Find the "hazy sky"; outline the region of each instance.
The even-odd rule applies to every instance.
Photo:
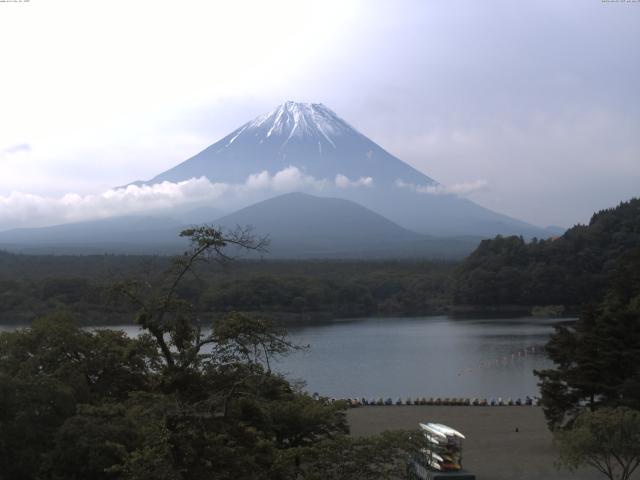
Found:
[[[28,220],[32,206],[70,201],[139,179],[147,179],[193,155],[243,123],[287,100],[322,102],[382,147],[444,184],[472,183],[486,186],[469,197],[486,207],[541,225],[556,224],[565,226],[587,221],[593,211],[640,194],[640,2],[554,1],[298,1],[98,1],[32,0],[27,3],[0,3],[0,210],[19,212]]]

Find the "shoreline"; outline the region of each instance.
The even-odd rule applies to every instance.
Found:
[[[514,318],[533,319],[543,322],[551,320],[566,321],[575,321],[579,315],[572,310],[559,315],[534,315],[528,309],[501,310],[499,306],[496,310],[484,309],[457,310],[452,308],[437,309],[419,312],[375,312],[368,315],[346,316],[338,316],[336,312],[320,311],[306,312],[241,310],[242,313],[260,316],[271,321],[275,324],[284,327],[305,327],[357,322],[374,319],[393,321],[398,318],[418,318],[445,317],[452,320],[510,320]],[[102,318],[88,321],[80,321],[81,325],[93,327],[98,326],[110,327],[125,326],[135,326],[135,312],[121,312],[109,314]],[[45,315],[45,313],[17,311],[9,311],[0,315],[0,326],[9,327],[29,327],[34,320]],[[216,311],[208,313],[207,320],[213,321],[226,315],[230,311]],[[84,319],[93,312],[73,313]]]
[[[503,406],[498,408],[470,406],[451,406],[396,405],[392,406],[371,406],[348,409],[347,420],[353,437],[379,434],[387,430],[412,430],[417,428],[419,422],[433,422],[445,424],[462,432],[466,437],[463,446],[463,468],[476,475],[476,480],[601,480],[603,475],[593,469],[585,468],[572,472],[556,469],[557,454],[552,441],[552,436],[547,427],[541,406]],[[640,478],[637,473],[633,478]]]

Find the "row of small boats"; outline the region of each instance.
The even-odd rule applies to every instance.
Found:
[[[513,399],[511,397],[504,399],[500,397],[488,399],[486,398],[453,398],[427,397],[405,398],[407,399],[398,398],[394,400],[390,398],[383,399],[382,397],[376,398],[353,398],[343,399],[350,407],[367,406],[418,405],[438,405],[461,406],[537,406],[539,402],[537,398],[527,396],[523,399],[519,398]],[[339,399],[332,399],[333,402]]]

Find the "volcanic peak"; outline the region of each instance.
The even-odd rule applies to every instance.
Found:
[[[269,113],[262,115],[240,127],[231,137],[226,146],[231,145],[237,137],[242,134],[253,133],[264,138],[277,137],[285,137],[285,143],[294,138],[314,138],[321,141],[326,142],[335,148],[335,138],[350,133],[358,133],[355,129],[334,113],[331,109],[320,103],[310,103],[287,101]]]

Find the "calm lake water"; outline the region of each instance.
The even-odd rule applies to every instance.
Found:
[[[558,320],[533,318],[503,319],[456,319],[440,316],[416,318],[377,318],[290,329],[290,335],[301,344],[311,344],[307,351],[296,353],[278,362],[278,369],[292,379],[305,379],[308,391],[335,397],[405,397],[409,396],[446,397],[513,397],[536,396],[539,391],[533,370],[551,366],[542,349]]]
[[[292,380],[305,380],[307,391],[338,398],[355,397],[442,397],[476,397],[480,398],[537,396],[539,391],[532,370],[551,366],[542,349],[558,319],[523,318],[505,319],[453,319],[442,316],[411,318],[375,318],[333,322],[319,325],[289,328],[290,336],[297,344],[311,345],[308,349],[278,360],[274,367]],[[139,331],[135,326],[119,327],[134,335]]]

